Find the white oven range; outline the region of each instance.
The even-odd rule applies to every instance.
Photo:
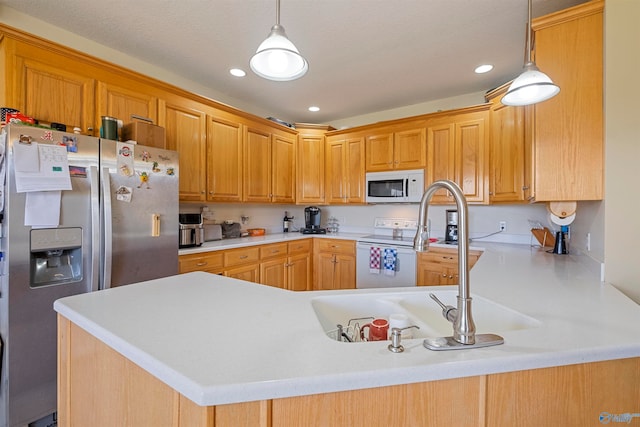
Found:
[[[356,288],[365,288],[407,287],[416,285],[416,253],[413,249],[413,240],[415,232],[415,221],[383,218],[376,218],[376,234],[365,236],[357,240],[356,251]],[[385,269],[384,260],[385,249],[395,249],[395,263],[393,270]],[[372,248],[376,249],[380,256],[380,262],[372,266],[371,257]]]

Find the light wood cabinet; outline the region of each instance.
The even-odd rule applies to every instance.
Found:
[[[83,69],[81,64],[71,60],[65,62],[64,70],[53,65],[61,62],[44,63],[18,54],[15,58],[16,66],[14,70],[15,76],[15,85],[12,92],[17,96],[12,100],[8,97],[7,104],[41,121],[61,123],[69,126],[68,131],[72,131],[72,127],[78,127],[88,134],[93,134],[94,128],[95,82],[93,78],[79,74],[75,71]],[[38,52],[33,48],[27,48],[19,52],[29,55],[40,56],[43,52]],[[42,59],[46,61],[53,54],[48,54]]]
[[[179,271],[181,274],[195,271],[203,271],[215,274],[221,274],[223,271],[224,262],[223,253],[218,251],[210,252],[191,254],[181,255],[179,257]]]
[[[160,101],[159,125],[165,127],[167,149],[178,151],[179,155],[179,197],[181,201],[201,202],[206,201],[207,171],[206,167],[207,161],[207,120],[205,110],[205,106],[180,99],[172,99]]]
[[[329,126],[314,125],[308,124],[295,124],[298,131],[296,153],[296,204],[310,204],[321,205],[326,203],[325,192],[325,133],[333,128]]]
[[[293,203],[295,195],[295,139],[272,133],[269,128],[250,125],[245,127],[244,136],[244,158],[243,201],[269,203]]]
[[[365,172],[364,137],[339,135],[327,138],[326,153],[326,200],[328,204],[360,204],[365,202]]]
[[[428,252],[418,252],[417,263],[417,286],[456,285],[459,283],[459,273],[457,248],[455,249],[438,248],[430,247]],[[470,250],[468,256],[469,270],[473,267],[481,255],[481,251],[476,251]]]
[[[193,271],[204,271],[248,281],[295,291],[305,291],[311,289],[312,275],[312,239],[302,239],[297,241],[258,245],[242,248],[216,251],[194,254],[179,255],[179,265],[180,273],[185,273]]]
[[[232,116],[224,117],[215,115],[207,118],[207,146],[206,177],[207,201],[238,202],[242,200],[243,147],[242,143],[243,135],[242,124]]]
[[[426,166],[427,151],[426,148],[426,132],[424,128],[420,128],[368,135],[366,138],[365,148],[366,158],[366,171],[381,171],[401,169],[420,169]]]
[[[356,285],[356,250],[354,241],[335,239],[315,239],[314,244],[314,283],[313,290],[355,289]]]
[[[526,107],[507,106],[499,102],[510,86],[510,82],[487,93],[486,100],[491,103],[490,113],[489,164],[489,198],[491,203],[516,203],[526,201],[529,194],[530,185],[529,180],[529,160],[526,137],[525,127]]]
[[[536,201],[554,201],[599,200],[603,199],[604,147],[603,120],[603,16],[604,0],[592,1],[534,20],[532,26],[535,36],[535,60],[539,68],[549,76],[560,88],[559,94],[548,100],[534,105],[533,122],[533,190],[532,199]]]
[[[606,415],[629,414],[640,400],[640,358],[631,358],[409,384],[213,406],[199,406],[65,318],[58,314],[58,421],[60,425],[159,425],[177,427],[197,427],[258,426],[262,427],[333,426],[440,426],[444,425],[501,427],[506,426],[596,426],[607,420]]]
[[[488,179],[487,172],[488,150],[488,113],[489,105],[483,105],[459,110],[454,110],[435,116],[428,120],[427,131],[427,137],[428,163],[426,173],[426,187],[437,180],[446,179],[456,182],[460,187],[468,202],[484,204],[488,203]],[[432,203],[454,203],[453,197],[445,190],[438,190],[432,198]]]
[[[114,117],[121,120],[125,123],[132,121],[132,115],[150,119],[155,122],[157,121],[157,111],[158,99],[155,95],[151,94],[151,89],[147,89],[139,82],[130,81],[128,87],[123,86],[128,81],[123,78],[119,78],[117,84],[98,81],[96,106],[98,108],[96,116],[96,123],[101,123],[101,116],[107,116]]]
[[[265,245],[261,246],[260,283],[267,285],[295,291],[303,291],[310,290],[311,277],[311,249],[312,251],[311,238],[294,242]]]

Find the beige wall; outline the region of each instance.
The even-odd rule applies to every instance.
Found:
[[[635,188],[640,181],[640,126],[640,80],[637,75],[640,68],[640,0],[608,0],[605,7],[605,114],[606,132],[605,235],[605,280],[613,284],[640,304],[640,251],[638,247],[640,240],[640,198]]]

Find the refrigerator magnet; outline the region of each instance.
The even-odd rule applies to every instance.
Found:
[[[146,172],[140,172],[139,175],[140,183],[137,188],[141,188],[144,186],[148,189],[150,188],[149,183],[149,174]]]
[[[130,187],[125,186],[121,186],[116,190],[115,195],[116,193],[116,199],[119,201],[127,202],[131,202],[132,194],[132,188]]]

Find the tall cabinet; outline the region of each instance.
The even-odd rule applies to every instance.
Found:
[[[558,95],[534,106],[532,129],[533,135],[533,186],[532,201],[599,200],[603,198],[604,146],[603,123],[603,18],[604,0],[595,0],[534,20],[532,24],[535,38],[535,48],[533,52],[537,65],[561,88]]]
[[[325,156],[326,156],[326,194],[326,200],[328,204],[356,204],[365,202],[365,190],[364,186],[365,170],[365,153],[364,137],[360,136],[347,134],[348,135],[336,135],[327,137]]]

